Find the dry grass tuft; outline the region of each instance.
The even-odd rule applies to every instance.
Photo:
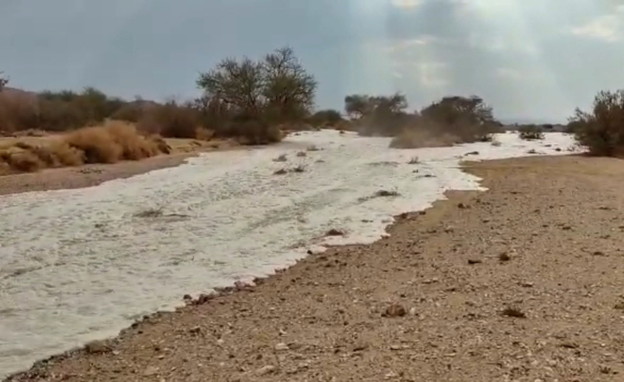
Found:
[[[107,130],[101,127],[89,127],[74,131],[66,136],[65,141],[72,147],[84,151],[85,163],[114,163],[120,160],[123,153],[122,147],[117,144]]]
[[[3,161],[7,163],[10,168],[16,171],[27,172],[34,172],[46,166],[35,154],[28,150],[24,150],[16,147],[14,148],[10,148],[0,153],[0,157],[2,157]]]
[[[138,160],[157,155],[160,151],[157,144],[154,141],[150,140],[139,134],[134,126],[126,123],[118,122],[109,122],[103,127],[111,137],[113,142],[121,148],[121,157],[118,159],[133,160]]]
[[[158,136],[146,137],[140,134],[133,125],[124,122],[112,121],[101,126],[84,128],[53,139],[34,143],[18,141],[0,149],[0,156],[2,164],[2,173],[15,172],[30,172],[45,168],[50,168],[68,166],[77,166],[87,163],[113,163],[123,160],[138,160],[154,156],[160,153],[169,153],[171,149],[163,139]]]

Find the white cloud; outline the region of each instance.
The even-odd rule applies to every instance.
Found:
[[[424,2],[421,0],[391,0],[391,4],[396,7],[399,8],[407,9],[411,9],[419,7]]]
[[[521,71],[517,69],[505,67],[502,67],[495,70],[495,77],[503,79],[518,80],[522,79],[523,75]]]
[[[439,43],[443,40],[441,38],[430,35],[423,35],[410,39],[397,40],[388,45],[388,51],[394,53],[400,53],[414,49],[429,46],[433,44]]]
[[[449,68],[447,63],[435,61],[400,61],[395,63],[395,69],[393,72],[393,77],[401,79],[416,79],[421,86],[432,89],[440,89],[445,87],[450,83],[449,78]]]
[[[618,5],[615,10],[614,14],[605,15],[597,17],[585,24],[571,29],[571,33],[577,36],[602,40],[608,42],[614,42],[618,41],[623,37],[624,23],[624,5]]]
[[[618,41],[621,37],[620,28],[621,21],[615,16],[611,15],[612,16],[604,16],[596,19],[584,25],[572,29],[571,34],[578,36],[587,37],[612,42]]]

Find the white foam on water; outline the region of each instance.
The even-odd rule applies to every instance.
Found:
[[[390,150],[388,138],[365,138],[333,131],[293,134],[283,143],[265,148],[211,153],[191,159],[184,165],[108,182],[92,188],[24,193],[0,197],[0,376],[27,368],[35,361],[96,339],[112,336],[142,315],[181,305],[184,293],[196,294],[257,276],[265,276],[302,258],[310,246],[328,244],[371,243],[382,236],[396,214],[427,208],[447,190],[480,190],[479,179],[458,169],[460,158],[479,160],[527,156],[530,148],[547,155],[566,154],[574,142],[570,136],[556,133],[546,134],[545,141],[523,142],[513,133],[497,135],[500,146],[478,143],[446,148]],[[280,168],[290,169],[299,165],[305,166],[305,172],[273,175]],[[322,239],[330,228],[345,230],[346,236]],[[399,197],[372,197],[380,190],[398,191]],[[161,216],[143,217],[136,215],[151,209],[161,211]],[[281,154],[287,154],[288,161],[283,163],[272,161]],[[420,164],[407,164],[415,155]],[[307,157],[296,157],[298,151],[305,151]],[[471,151],[479,151],[478,155],[463,157]],[[320,151],[305,150],[312,145]]]

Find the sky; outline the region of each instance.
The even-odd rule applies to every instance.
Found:
[[[419,109],[446,95],[480,95],[493,108],[496,116],[505,120],[531,120],[563,122],[579,107],[587,109],[598,91],[624,88],[624,0],[105,0],[0,0],[0,68],[10,80],[12,86],[30,90],[80,89],[91,85],[113,95],[129,98],[139,95],[146,99],[191,98],[200,94],[195,83],[199,73],[209,70],[223,58],[244,56],[259,58],[278,47],[291,46],[305,67],[319,82],[316,107],[342,109],[345,95],[360,93],[379,95],[401,92],[407,96],[411,109]]]

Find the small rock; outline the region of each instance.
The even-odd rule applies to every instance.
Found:
[[[460,209],[466,209],[470,208],[469,206],[463,203],[460,203],[456,206]]]
[[[344,236],[345,234],[344,232],[337,229],[330,229],[326,234],[326,236]]]
[[[500,313],[504,316],[518,318],[526,318],[526,314],[519,309],[517,308],[507,307]]]
[[[201,327],[197,326],[192,328],[188,331],[192,334],[199,334],[201,331]]]
[[[146,368],[143,374],[143,376],[153,376],[157,374],[158,374],[159,370],[157,367],[153,366],[150,366]]]
[[[472,152],[466,153],[465,156],[478,155],[479,155],[479,152],[478,151],[474,151]]]
[[[386,374],[385,374],[384,378],[387,379],[393,379],[399,377],[399,376],[396,372],[392,371],[391,371]]]
[[[531,282],[524,282],[520,283],[520,287],[521,286],[525,288],[531,288],[535,285]]]
[[[276,370],[276,367],[272,365],[267,365],[257,370],[256,373],[257,375],[262,376],[272,373]]]
[[[91,354],[104,353],[109,351],[112,350],[110,346],[104,341],[93,341],[89,343],[85,346],[85,348],[86,352]]]
[[[183,296],[183,300],[185,301],[189,301],[192,300],[192,296],[188,295],[190,294],[186,294]]]
[[[393,304],[387,308],[384,314],[385,317],[389,317],[391,318],[398,317],[402,317],[406,315],[407,313],[406,309],[401,305],[399,304]]]
[[[410,308],[409,313],[409,315],[413,316],[417,315],[417,309],[415,307],[411,307],[413,308]]]
[[[289,350],[289,346],[285,343],[277,343],[279,344],[275,345],[275,350],[278,351],[284,351]]]
[[[499,256],[499,260],[502,262],[506,262],[511,260],[511,257],[506,253],[501,253]]]
[[[482,262],[481,260],[473,259],[469,259],[468,262],[469,265],[481,264]]]

